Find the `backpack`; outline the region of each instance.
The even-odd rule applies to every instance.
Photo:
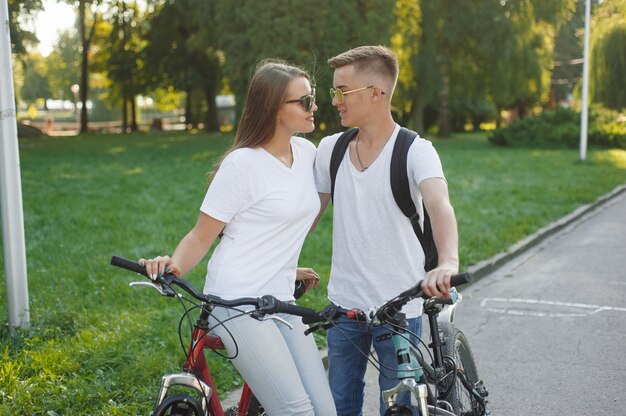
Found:
[[[438,254],[433,235],[429,216],[423,203],[424,222],[424,230],[420,229],[419,216],[415,205],[411,198],[407,170],[407,156],[409,148],[417,136],[417,133],[402,127],[397,137],[392,154],[390,173],[392,193],[399,208],[410,220],[414,231],[422,247],[425,257],[425,268],[427,272],[438,266]],[[353,128],[346,131],[339,137],[333,149],[330,162],[331,190],[331,197],[334,197],[335,181],[339,166],[351,141],[358,135],[359,128]]]

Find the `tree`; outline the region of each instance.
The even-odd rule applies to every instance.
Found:
[[[421,133],[423,130],[423,109],[416,109],[418,103],[416,99],[417,80],[415,72],[416,60],[419,55],[419,51],[421,32],[421,11],[419,5],[419,0],[396,0],[393,11],[394,20],[390,44],[392,49],[398,57],[400,71],[393,102],[400,124],[408,126],[411,116],[418,116],[414,121],[414,125]]]
[[[350,48],[367,44],[388,44],[391,34],[394,0],[346,0],[338,2],[329,0],[314,2],[296,2],[289,0],[268,0],[263,2],[241,2],[236,6],[229,2],[215,2],[215,10],[219,47],[224,51],[225,67],[229,85],[235,94],[239,112],[243,104],[243,99],[250,78],[259,61],[266,58],[278,58],[302,66],[312,74],[318,91],[319,110],[316,114],[320,132],[341,128],[327,91],[332,84],[332,71],[326,63],[327,59]]]
[[[31,23],[35,14],[43,9],[41,0],[8,0],[9,26],[9,31],[11,42],[12,53],[21,58],[25,57],[28,51],[28,47],[37,46],[38,40],[35,33],[23,28],[23,24]]]
[[[593,34],[591,43],[590,76],[590,89],[592,100],[599,102],[607,107],[618,110],[626,108],[626,0],[605,0],[597,9],[592,19]]]
[[[99,20],[98,7],[102,1],[99,0],[65,0],[70,4],[77,4],[78,11],[77,16],[78,31],[80,42],[80,66],[79,99],[82,104],[80,120],[80,133],[88,132],[88,112],[87,104],[89,93],[89,69],[90,49],[95,33],[96,26]]]
[[[560,25],[568,20],[575,9],[575,0],[555,0],[551,2],[543,2],[539,0],[505,1],[502,8],[504,18],[498,30],[500,41],[498,45],[502,58],[495,62],[493,76],[491,80],[489,93],[499,110],[505,108],[514,108],[517,116],[522,117],[527,115],[531,106],[542,101],[548,103],[551,67],[553,63],[554,39]]]
[[[46,75],[50,86],[50,93],[52,98],[61,99],[72,97],[71,86],[80,82],[80,41],[76,29],[69,29],[61,32],[57,43],[53,46],[53,50],[46,59],[47,65],[47,71]]]
[[[119,0],[111,5],[106,17],[108,16],[106,42],[108,47],[100,49],[94,61],[99,63],[95,67],[106,73],[111,82],[109,86],[110,92],[108,96],[121,104],[122,124],[122,131],[127,132],[129,125],[129,112],[130,114],[130,131],[138,130],[136,103],[136,97],[143,88],[141,69],[144,63],[140,56],[144,45],[142,27],[143,17],[137,2],[132,2]]]
[[[186,0],[172,3],[166,3],[156,10],[149,20],[149,29],[147,35],[148,43],[144,51],[145,67],[145,76],[150,87],[167,89],[170,85],[178,90],[186,92],[185,117],[188,124],[196,125],[199,119],[193,110],[194,92],[199,91],[204,95],[207,109],[205,120],[205,127],[212,131],[219,129],[215,97],[221,89],[222,76],[221,67],[223,59],[221,51],[215,47],[213,1]],[[163,54],[163,49],[167,50],[167,55]]]
[[[33,103],[39,100],[44,100],[52,95],[47,75],[47,64],[45,59],[38,52],[34,52],[29,55],[28,59],[25,63],[24,81],[21,91],[21,99],[28,103]]]

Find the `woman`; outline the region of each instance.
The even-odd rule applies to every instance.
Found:
[[[295,280],[304,280],[308,287],[317,285],[318,277],[312,269],[297,269],[297,262],[305,238],[319,210],[320,204],[313,177],[314,145],[303,138],[294,136],[297,132],[310,132],[314,130],[315,96],[307,74],[300,69],[278,62],[266,62],[257,69],[250,83],[246,101],[233,147],[226,153],[206,193],[196,225],[182,240],[171,257],[160,257],[145,261],[147,272],[154,277],[168,267],[171,272],[181,276],[197,265],[206,254],[219,234],[223,234],[209,261],[204,291],[227,299],[270,294],[284,301],[293,301]],[[293,330],[275,320],[258,321],[239,312],[217,307],[212,316],[213,333],[221,337],[233,362],[269,415],[335,415],[335,409],[325,373],[314,339],[303,334],[305,327],[300,318],[288,315],[279,316],[293,325]]]

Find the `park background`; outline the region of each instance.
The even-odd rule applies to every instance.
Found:
[[[11,336],[5,324],[0,331],[0,414],[58,415],[73,414],[116,415],[149,414],[163,372],[177,371],[184,358],[176,334],[181,309],[174,301],[126,287],[133,276],[107,265],[112,254],[135,258],[171,252],[180,238],[193,226],[212,165],[232,141],[246,85],[259,59],[276,56],[302,66],[313,74],[318,92],[317,131],[307,137],[316,142],[321,136],[340,129],[339,120],[326,91],[332,84],[332,73],[325,60],[349,48],[364,44],[386,44],[398,53],[402,70],[393,103],[395,119],[432,140],[442,158],[459,223],[462,269],[494,255],[540,228],[626,182],[626,4],[624,0],[592,1],[589,154],[584,162],[579,161],[580,109],[584,0],[503,0],[239,1],[75,1],[76,27],[62,33],[49,56],[35,51],[36,42],[27,24],[42,3],[38,0],[8,1],[17,104],[30,300],[31,328]],[[318,230],[307,237],[300,264],[316,268],[327,283],[330,261],[331,212],[326,213]],[[228,363],[216,358],[212,363],[222,393],[242,383]],[[302,300],[303,304],[317,308],[325,305],[325,284]],[[204,266],[198,266],[188,277],[197,287],[203,285]],[[0,283],[0,303],[6,299],[6,287]],[[0,308],[0,318],[6,323],[6,308]],[[323,347],[323,333],[315,338]]]

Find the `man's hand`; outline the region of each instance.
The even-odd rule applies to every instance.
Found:
[[[450,281],[452,276],[458,273],[458,270],[448,267],[440,266],[427,273],[427,274],[422,284],[422,288],[425,294],[430,297],[436,296],[445,299],[450,298],[449,290],[451,287]]]

